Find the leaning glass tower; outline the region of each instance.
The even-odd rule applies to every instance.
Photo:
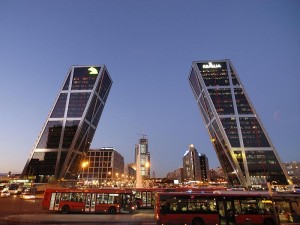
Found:
[[[192,67],[189,76],[189,81],[212,142],[218,158],[223,169],[228,178],[229,183],[233,185],[241,185],[247,187],[253,185],[266,186],[267,182],[287,185],[289,182],[287,173],[280,159],[278,154],[260,120],[230,60],[219,60],[217,61],[197,61],[192,63]]]
[[[69,179],[76,178],[78,173],[82,158],[84,157],[90,146],[107,99],[112,83],[109,73],[103,64],[98,66],[72,66],[69,71],[53,107],[50,112],[48,117],[36,142],[28,160],[22,172],[22,176],[34,179],[39,182],[44,182],[62,178]]]

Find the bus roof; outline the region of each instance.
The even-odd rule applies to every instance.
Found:
[[[292,198],[292,197],[300,199],[300,195],[288,193],[280,193],[274,192],[270,195],[271,194],[267,191],[238,191],[216,190],[218,191],[209,192],[199,191],[201,192],[196,191],[188,192],[159,192],[158,195],[163,196],[161,195],[168,196],[183,196],[187,195],[194,196],[192,195],[203,196],[216,196],[214,197],[221,196],[226,196],[231,197],[229,196],[236,197],[234,196],[249,197],[266,197],[271,198],[269,197],[278,198],[283,198],[285,197]]]
[[[44,191],[47,192],[65,192],[70,193],[77,192],[92,193],[90,192],[97,193],[129,193],[127,194],[133,193],[130,190],[113,188],[98,189],[96,188],[87,188],[83,189],[77,188],[48,188]]]

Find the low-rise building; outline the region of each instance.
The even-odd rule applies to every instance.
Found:
[[[100,186],[111,186],[118,185],[118,181],[120,183],[124,176],[124,157],[113,148],[111,147],[106,147],[99,149],[91,149],[88,151],[86,156],[82,162],[81,166],[82,165],[80,173],[80,179],[85,182],[85,184]]]
[[[289,176],[294,184],[300,185],[300,162],[296,161],[290,161],[292,162],[287,162],[283,164],[285,165]]]
[[[182,183],[183,181],[183,175],[184,173],[183,168],[179,168],[173,171],[168,173],[166,178],[172,180],[178,180],[179,183]]]

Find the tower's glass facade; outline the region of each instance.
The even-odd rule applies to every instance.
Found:
[[[72,66],[69,71],[53,107],[47,119],[23,171],[22,176],[35,178],[39,182],[44,182],[52,179],[67,178],[73,178],[77,177],[81,159],[84,157],[90,146],[99,121],[107,98],[112,84],[112,81],[105,66]]]
[[[264,186],[269,182],[275,182],[278,184],[288,184],[289,182],[286,171],[257,114],[247,95],[235,69],[230,60],[220,60],[218,61],[201,61],[193,62],[189,77],[189,81],[198,105],[211,139],[213,145],[221,165],[229,180],[232,185],[241,185],[245,186],[258,185]]]

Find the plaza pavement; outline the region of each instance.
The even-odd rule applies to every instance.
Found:
[[[23,224],[21,223],[28,224],[92,224],[94,223],[101,224],[101,223],[105,224],[142,225],[156,225],[155,221],[154,223],[153,213],[145,212],[147,213],[141,212],[143,213],[131,214],[72,214],[49,213],[37,214],[33,214],[11,215],[4,218],[10,224]],[[281,223],[281,225],[300,225],[300,223]]]
[[[148,213],[126,214],[113,214],[115,215],[107,214],[70,214],[46,213],[44,214],[30,214],[16,215],[12,215],[5,217],[5,220],[10,223],[14,223],[18,224],[22,223],[33,224],[62,224],[71,223],[69,224],[75,223],[80,224],[89,223],[114,223],[148,225],[155,225],[156,223],[154,222],[153,213]]]

